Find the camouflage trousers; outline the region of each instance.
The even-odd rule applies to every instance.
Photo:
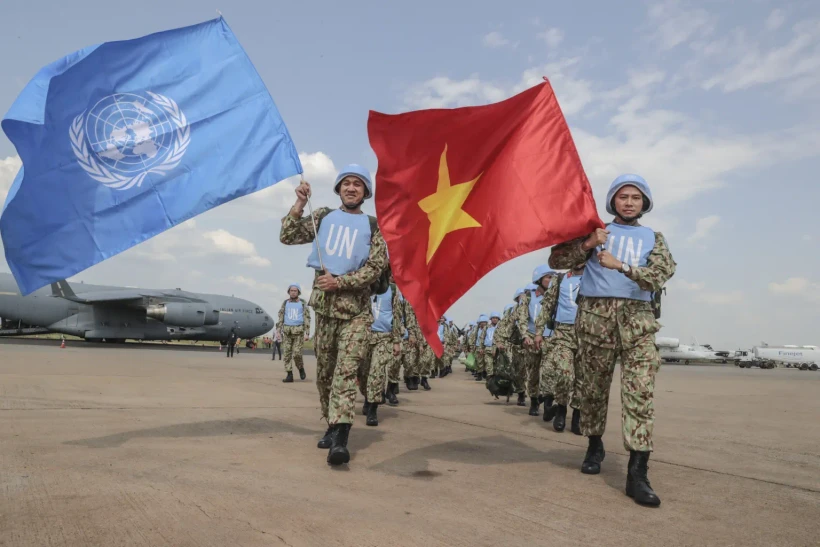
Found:
[[[554,346],[553,340],[552,336],[544,339],[541,349],[541,356],[539,366],[539,394],[542,396],[554,394],[556,370],[550,359]]]
[[[531,348],[524,347],[523,352],[523,366],[526,376],[526,393],[529,398],[538,398],[540,394],[540,365],[542,356],[542,352],[536,349],[533,345]]]
[[[394,356],[387,368],[387,381],[390,383],[400,383],[400,374],[405,355],[407,340],[402,340],[400,344],[401,350],[399,356]]]
[[[424,343],[420,351],[420,355],[419,375],[422,377],[426,377],[430,376],[435,367],[436,359],[435,354],[429,344]]]
[[[660,367],[660,358],[655,342],[655,334],[660,327],[647,302],[631,301],[613,298],[584,298],[580,303],[576,325],[581,394],[581,428],[584,435],[602,435],[605,431],[609,396],[616,360],[620,358],[621,382],[622,431],[625,450],[653,451],[652,434],[654,423],[654,392],[655,376]]]
[[[527,378],[524,360],[524,349],[520,346],[512,346],[510,355],[515,373],[515,389],[517,393],[522,393],[526,391]]]
[[[420,353],[418,343],[411,343],[407,340],[402,341],[402,363],[404,371],[403,375],[405,379],[413,377],[420,376]]]
[[[542,395],[552,394],[556,403],[565,406],[570,406],[576,409],[580,409],[580,377],[577,373],[577,338],[574,325],[566,324],[558,324],[551,338],[551,348],[542,364],[541,381],[541,387]],[[550,386],[547,390],[544,385],[545,381]]]
[[[497,350],[495,346],[489,347],[485,346],[484,353],[484,369],[488,376],[493,375],[494,371],[494,363],[495,353]]]
[[[347,320],[337,319],[317,314],[315,340],[317,364],[317,378],[316,382],[323,416],[331,426],[340,423],[353,423],[357,376],[360,365],[366,355],[372,318],[368,312]]]
[[[485,348],[482,346],[476,348],[474,353],[475,357],[476,369],[477,372],[486,372],[486,356]]]
[[[304,327],[288,326],[283,326],[282,341],[285,372],[292,372],[294,363],[300,371],[304,368],[303,359]]]
[[[371,403],[383,403],[383,395],[385,388],[388,367],[393,363],[393,339],[391,333],[380,333],[370,332],[369,352],[359,368],[358,379],[360,393]]]

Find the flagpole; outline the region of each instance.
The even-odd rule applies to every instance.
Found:
[[[311,191],[307,194],[309,214],[311,219],[314,232],[314,241],[316,245],[317,254],[320,264],[322,270],[322,274],[326,273],[321,253],[320,248],[318,237],[318,232],[313,211],[311,200]],[[305,182],[303,175],[300,181]]]

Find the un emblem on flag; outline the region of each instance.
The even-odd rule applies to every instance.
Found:
[[[140,185],[148,174],[165,174],[179,164],[190,142],[190,128],[184,114],[172,99],[149,91],[144,95],[133,93],[118,93],[100,99],[93,107],[74,118],[69,130],[71,145],[79,164],[91,178],[115,190],[126,190]]]

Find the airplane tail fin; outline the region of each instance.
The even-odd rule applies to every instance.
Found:
[[[70,300],[76,298],[76,296],[74,292],[71,288],[67,281],[63,280],[51,284],[52,291],[52,295],[58,297],[65,298]]]

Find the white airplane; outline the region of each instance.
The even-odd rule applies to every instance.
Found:
[[[715,351],[708,345],[700,345],[695,341],[692,345],[680,344],[678,338],[656,337],[656,345],[658,346],[661,358],[665,362],[683,362],[688,365],[692,362],[717,362],[724,363],[728,362],[729,356],[729,352]]]

